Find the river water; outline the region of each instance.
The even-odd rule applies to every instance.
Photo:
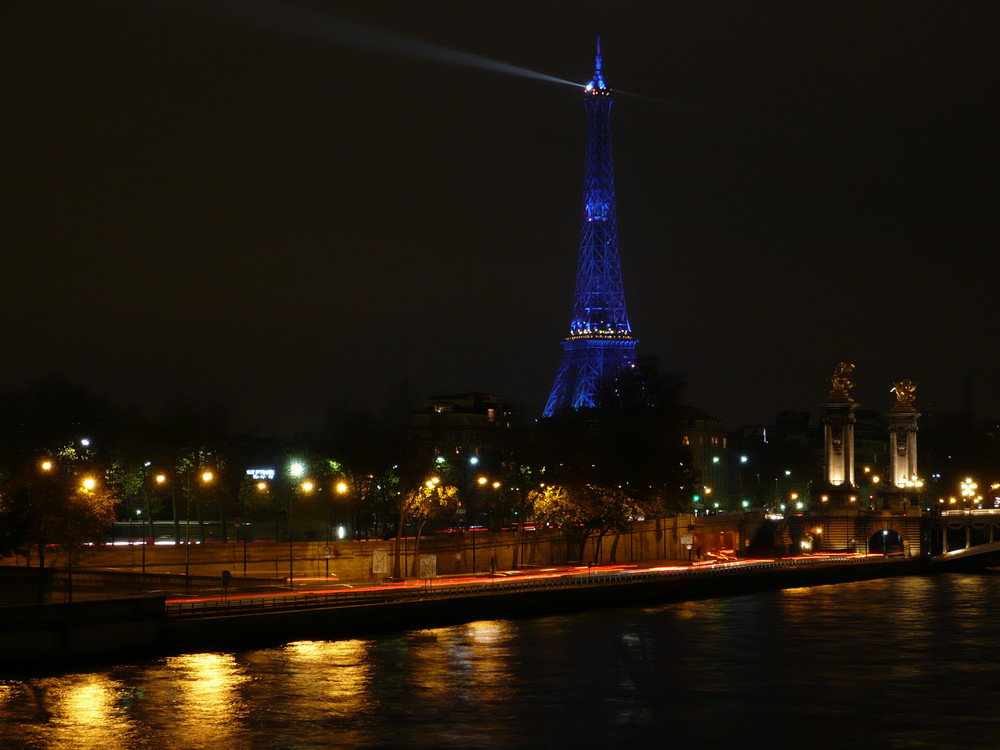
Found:
[[[0,677],[0,748],[157,748],[412,748],[523,747],[980,748],[1000,748],[1000,575],[941,575],[880,580],[759,593],[728,598],[511,621],[486,621],[343,642],[298,641],[276,648],[229,653],[189,654],[36,678]]]

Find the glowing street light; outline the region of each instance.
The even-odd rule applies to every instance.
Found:
[[[294,585],[294,563],[293,526],[293,508],[294,492],[289,494],[288,519],[289,570],[289,588],[292,589]],[[295,462],[290,467],[289,471],[292,476],[301,477],[305,471],[305,466],[300,462]],[[298,489],[304,494],[309,494],[313,492],[315,488],[314,483],[310,480],[305,480],[298,485]]]
[[[326,519],[324,531],[326,546],[324,550],[325,555],[326,577],[329,578],[329,557],[331,551],[329,547],[331,530],[330,505],[329,499],[326,504]],[[334,492],[343,498],[349,492],[350,488],[349,484],[342,479],[333,486]],[[336,534],[337,540],[342,540],[346,538],[347,534],[347,530],[344,525],[338,525]],[[353,509],[351,509],[351,526],[356,528],[356,520],[353,515]]]
[[[960,484],[960,494],[967,502],[975,497],[978,486],[970,477],[966,477]]]
[[[188,489],[186,518],[185,529],[185,588],[187,591],[190,563],[190,516],[191,488],[189,483]],[[214,474],[209,470],[204,470],[199,477],[203,485],[207,486],[213,482],[214,478]],[[199,524],[201,518],[200,501],[199,499]]]

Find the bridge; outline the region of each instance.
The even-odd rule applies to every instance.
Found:
[[[805,514],[775,521],[770,530],[775,550],[791,554],[825,551],[852,552],[859,555],[884,554],[901,554],[905,557],[921,557],[936,568],[951,570],[975,570],[1000,565],[1000,508],[994,509],[972,509],[923,512],[919,509],[847,510]]]
[[[932,545],[931,558],[934,565],[945,567],[949,570],[977,570],[1000,565],[1000,508],[943,511],[932,515],[930,524]]]

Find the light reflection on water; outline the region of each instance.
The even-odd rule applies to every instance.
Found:
[[[166,658],[161,678],[170,688],[170,694],[164,696],[172,714],[171,732],[187,747],[239,747],[243,738],[243,720],[249,713],[242,688],[249,679],[243,666],[233,654],[203,653]]]
[[[282,647],[245,652],[182,655],[101,670],[27,680],[0,680],[0,748],[139,748],[536,747],[643,747],[668,741],[702,745],[735,742],[780,747],[995,747],[1000,723],[992,708],[1000,695],[1000,657],[995,654],[995,635],[1000,617],[1000,575],[893,579],[764,593],[728,598],[515,621],[483,621],[445,628],[418,630],[367,640],[291,642]]]

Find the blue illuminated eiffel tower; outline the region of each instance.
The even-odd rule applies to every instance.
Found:
[[[613,93],[603,79],[600,43],[598,38],[595,74],[584,90],[584,103],[588,117],[588,127],[581,237],[570,335],[563,341],[563,356],[542,417],[548,417],[568,408],[575,409],[601,407],[602,395],[609,392],[621,370],[634,365],[636,343],[627,316],[618,248],[610,122]]]

